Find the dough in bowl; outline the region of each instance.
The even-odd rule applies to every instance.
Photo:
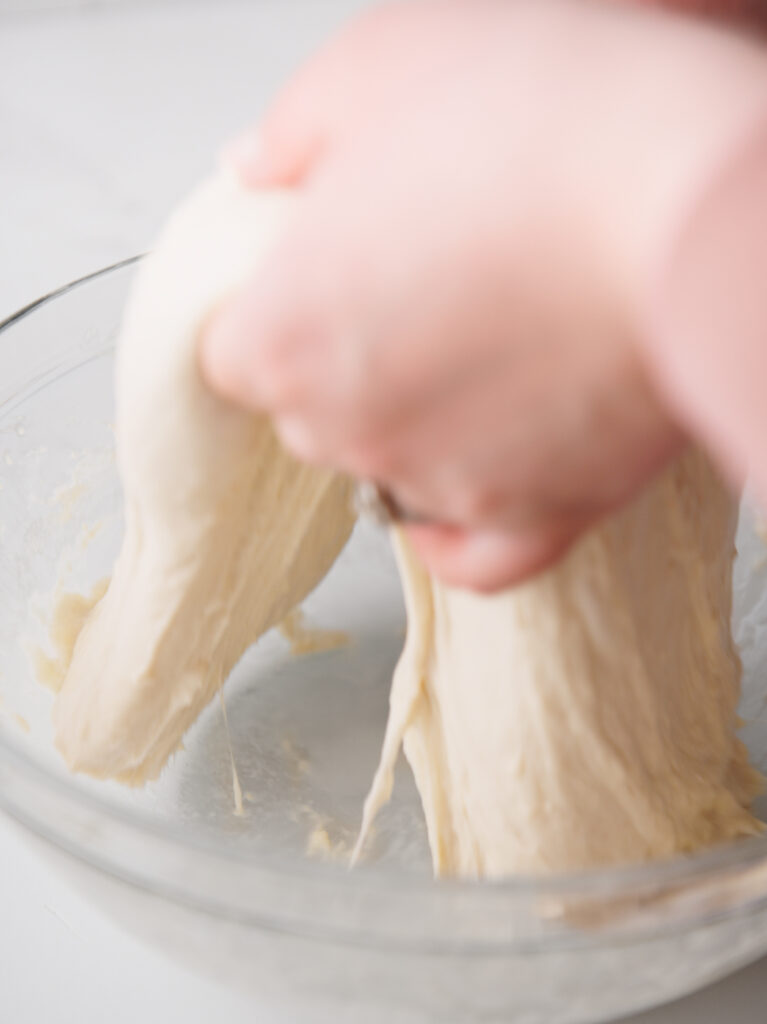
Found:
[[[561,563],[524,585],[490,597],[450,588],[429,577],[399,530],[392,531],[409,612],[407,642],[395,675],[382,757],[365,810],[358,855],[379,808],[390,797],[395,759],[403,745],[421,794],[436,874],[478,877],[565,870],[664,857],[759,830],[748,806],[761,785],[736,734],[741,665],[730,634],[731,584],[737,505],[700,452],[680,457],[638,500],[585,536]],[[255,270],[296,201],[285,194],[248,192],[223,174],[200,187],[175,213],[139,274],[119,340],[117,376],[117,458],[125,495],[126,533],[109,590],[87,619],[55,706],[56,743],[72,769],[137,784],[157,775],[247,646],[280,620],[321,580],[344,545],[353,523],[347,478],[299,463],[282,449],[267,419],[228,407],[204,388],[197,363],[198,338],[212,310]]]
[[[82,629],[54,711],[56,744],[72,769],[136,784],[156,776],[247,647],[302,600],[324,576],[348,538],[354,521],[347,478],[299,463],[282,449],[266,417],[249,415],[220,401],[202,384],[197,355],[199,334],[211,311],[255,270],[289,213],[292,201],[284,194],[247,192],[225,173],[200,186],[171,217],[154,250],[141,267],[127,308],[118,344],[116,391],[117,463],[124,491],[125,535],[109,588]]]
[[[358,852],[374,816],[390,792],[394,764],[401,743],[413,770],[425,810],[435,874],[477,877],[568,870],[666,857],[723,840],[756,833],[761,827],[747,808],[762,784],[736,734],[741,668],[730,630],[736,503],[702,454],[694,451],[680,458],[637,500],[584,537],[561,563],[526,584],[489,597],[447,587],[429,577],[400,532],[394,537],[408,610],[408,636],[393,682],[390,714],[381,763],[366,805]]]

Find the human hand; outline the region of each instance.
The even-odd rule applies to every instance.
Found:
[[[670,17],[587,2],[440,2],[388,6],[358,20],[297,75],[260,126],[260,152],[238,153],[239,174],[252,186],[296,185],[299,210],[265,271],[214,320],[203,347],[203,368],[214,387],[245,405],[270,411],[286,444],[302,455],[388,484],[402,504],[435,521],[407,529],[425,564],[450,583],[490,589],[519,580],[554,560],[585,527],[634,494],[684,442],[684,433],[657,395],[655,357],[642,343],[657,268],[690,204],[761,111],[767,96],[762,56],[749,43]]]

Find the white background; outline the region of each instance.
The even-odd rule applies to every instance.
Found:
[[[221,142],[254,118],[292,66],[363,0],[255,0],[251,2],[114,0],[80,4],[65,0],[0,0],[0,318],[55,286],[112,261],[147,248],[163,216],[173,202],[208,169]],[[120,932],[42,867],[28,852],[21,836],[0,820],[0,1020],[12,1024],[133,1024],[137,1021],[200,1024],[217,1019],[231,1024],[271,1022],[275,1019],[250,999],[194,976]],[[632,1018],[633,1024],[755,1024],[767,1019],[767,960],[706,991],[666,1009]]]

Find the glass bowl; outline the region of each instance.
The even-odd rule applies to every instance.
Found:
[[[293,1022],[502,1022],[560,1024],[602,1021],[671,999],[723,975],[767,951],[767,837],[748,840],[668,862],[549,878],[478,884],[432,881],[419,802],[408,769],[401,764],[392,804],[382,814],[365,864],[350,873],[346,862],[381,745],[392,669],[403,641],[404,615],[397,576],[384,532],[361,522],[339,561],[303,608],[311,627],[347,631],[348,645],[299,656],[276,629],[246,654],[225,688],[232,750],[244,794],[244,815],[234,814],[230,748],[221,707],[211,704],[159,780],[139,791],[69,775],[51,743],[51,694],[36,679],[35,663],[52,654],[47,626],[57,591],[88,591],[109,572],[121,535],[120,492],[113,459],[112,397],[113,345],[135,260],[127,260],[47,296],[0,324],[0,805],[50,861],[107,913],[141,936],[225,982],[256,991]],[[743,736],[758,767],[767,768],[767,561],[748,513],[739,530],[735,622],[744,662]]]

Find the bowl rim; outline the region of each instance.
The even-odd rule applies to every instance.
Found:
[[[163,884],[159,892],[151,871],[135,869],[74,838],[25,804],[24,794],[50,798],[73,812],[100,819],[147,841],[151,847],[175,850],[182,858],[196,857],[209,866],[210,859],[261,880],[264,885],[297,885],[302,892],[323,889],[335,900],[354,895],[365,907],[367,898],[376,903],[421,900],[425,912],[441,903],[449,914],[451,901],[460,909],[526,914],[530,927],[487,943],[458,943],[461,952],[550,951],[553,943],[568,947],[597,939],[601,943],[669,933],[671,926],[685,927],[767,907],[767,834],[718,845],[690,855],[666,860],[547,875],[521,875],[498,880],[432,879],[430,875],[398,875],[394,894],[391,874],[372,864],[350,874],[309,859],[298,867],[230,847],[178,826],[160,824],[157,819],[133,807],[118,807],[102,796],[76,787],[31,758],[4,730],[0,732],[0,810],[49,843],[110,876],[184,904],[261,927],[302,933],[317,938],[385,948],[388,938],[360,925],[359,916],[341,926],[316,929],[317,921],[285,920],[274,914],[245,911],[189,891],[188,887]],[[125,258],[51,290],[0,321],[0,345],[8,329],[74,290],[133,267],[145,254]],[[585,935],[550,914],[558,900],[566,908],[608,914],[604,925]],[[444,941],[416,939],[411,948],[427,952],[455,951],[457,945],[446,935]],[[732,886],[731,899],[715,899],[723,884]],[[660,907],[673,911],[660,917],[652,912]],[[754,885],[737,885],[742,879],[753,879]]]

